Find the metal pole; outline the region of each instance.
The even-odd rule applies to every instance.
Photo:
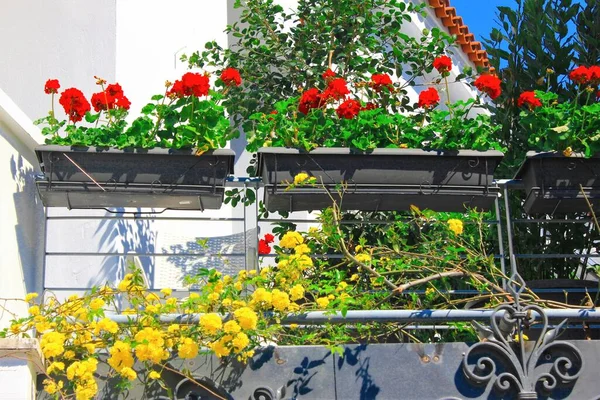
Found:
[[[504,247],[503,240],[503,234],[501,220],[501,214],[499,202],[498,197],[495,200],[495,212],[497,220],[497,224],[498,240],[500,257],[501,269],[503,275],[502,282],[502,287],[505,291],[507,289],[506,268]]]
[[[509,259],[511,267],[511,276],[518,273],[516,262],[514,255],[512,225],[508,195],[508,191],[507,182],[502,183],[503,187],[504,200],[505,204],[506,222],[509,253]]]

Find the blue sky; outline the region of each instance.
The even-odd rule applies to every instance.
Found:
[[[488,37],[493,27],[496,27],[496,14],[498,6],[507,6],[512,8],[516,7],[516,0],[451,0],[450,5],[456,8],[457,14],[462,17],[464,22],[468,25],[470,32],[475,34],[476,40],[481,41],[484,37]]]

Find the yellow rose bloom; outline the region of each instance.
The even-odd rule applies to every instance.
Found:
[[[297,246],[294,249],[295,254],[299,255],[306,254],[311,252],[311,249],[305,244],[301,244]]]
[[[215,313],[208,313],[210,314],[205,314],[200,317],[199,323],[203,330],[210,334],[216,334],[222,327],[222,321],[219,315]]]
[[[234,320],[229,320],[231,321],[228,321],[224,324],[223,329],[226,333],[231,333],[235,334],[241,331],[241,328],[238,323]]]
[[[232,304],[232,300],[228,298],[227,298],[222,301],[222,306],[225,307],[230,307]]]
[[[245,333],[241,332],[239,332],[235,337],[232,342],[233,345],[236,351],[239,352],[249,345],[250,341],[248,337]]]
[[[272,301],[272,293],[263,288],[257,288],[252,295],[252,302],[257,304],[262,305],[270,306]]]
[[[463,233],[463,223],[461,220],[457,219],[451,219],[447,220],[448,228],[452,231],[457,235],[459,235]]]
[[[131,381],[135,380],[137,378],[137,374],[132,368],[128,367],[125,367],[121,369],[120,374],[124,377]]]
[[[161,374],[159,372],[155,371],[151,371],[148,376],[150,380],[151,379],[154,380],[159,379],[161,378]]]
[[[178,347],[178,353],[179,357],[184,358],[190,359],[196,357],[198,353],[198,345],[193,339],[189,338],[183,338],[180,343]]]
[[[321,297],[316,300],[316,302],[319,308],[326,308],[329,304],[329,299],[326,297]]]
[[[104,307],[105,303],[103,299],[99,298],[95,298],[90,302],[89,306],[91,310],[97,310],[103,307]]]
[[[226,345],[223,340],[220,340],[209,344],[209,347],[214,351],[216,356],[220,358],[221,357],[227,356],[230,354],[230,350]]]
[[[350,277],[350,281],[358,281],[359,277],[359,275],[358,274],[354,274]]]
[[[48,394],[52,395],[63,388],[63,381],[54,382],[54,381],[50,379],[46,379],[43,381],[44,389]]]
[[[165,301],[166,306],[167,305],[172,306],[176,306],[178,302],[177,298],[170,298]]]
[[[278,289],[274,289],[272,292],[272,304],[274,308],[280,311],[286,311],[286,310],[290,304],[290,300],[288,294]]]
[[[248,330],[255,329],[257,325],[258,320],[258,316],[253,310],[248,307],[242,307],[234,311],[234,316],[237,321],[242,328]]]
[[[30,315],[35,316],[39,315],[40,314],[40,310],[39,306],[35,305],[30,307],[29,307],[28,311]]]
[[[122,341],[116,341],[113,346],[109,350],[110,356],[107,361],[110,366],[118,372],[123,368],[127,367],[132,368],[134,361],[131,350],[131,346],[127,343]]]
[[[300,299],[304,297],[305,291],[303,286],[299,284],[297,284],[290,289],[290,296],[291,300],[295,301]]]
[[[49,357],[58,356],[64,352],[64,343],[66,339],[64,334],[57,332],[52,331],[43,334],[40,343],[41,348],[44,356],[48,358]]]
[[[365,253],[360,253],[355,256],[356,260],[364,264],[366,264],[370,262],[371,261],[371,257],[369,254]]]
[[[32,292],[33,293],[28,293],[25,297],[25,301],[28,302],[30,302],[39,296],[38,293]]]
[[[162,293],[164,297],[166,297],[171,296],[172,292],[172,289],[168,288],[162,288],[160,292]]]
[[[303,243],[304,243],[304,239],[298,232],[294,231],[289,231],[284,234],[284,235],[280,241],[280,246],[284,248],[293,249],[297,246]]]
[[[302,183],[306,181],[309,177],[309,176],[307,173],[303,172],[299,173],[294,177],[294,184],[297,185]]]
[[[65,367],[65,364],[62,362],[53,362],[47,367],[46,372],[49,376],[51,374],[55,371],[64,371]]]

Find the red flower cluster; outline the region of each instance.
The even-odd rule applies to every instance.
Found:
[[[241,77],[238,71],[234,68],[229,67],[231,68],[226,68],[221,74],[220,78],[226,86],[233,86],[231,85],[240,86],[242,82],[242,81]]]
[[[188,72],[182,76],[182,79],[175,82],[167,95],[179,97],[191,96],[192,95],[198,97],[208,95],[209,89],[209,80],[208,76],[197,73]]]
[[[68,116],[70,121],[74,122],[78,122],[82,120],[85,114],[91,110],[91,106],[81,91],[75,88],[70,88],[63,91],[59,99],[59,103],[63,106],[65,112]]]
[[[322,74],[322,78],[325,80],[329,79],[327,78],[332,78],[336,76],[335,72],[334,72],[329,68]]]
[[[321,95],[317,88],[312,88],[303,92],[299,102],[299,111],[304,114],[308,114],[311,109],[320,107],[321,103]]]
[[[92,94],[91,101],[93,107],[96,112],[104,111],[119,108],[129,110],[131,104],[127,97],[125,96],[121,87],[118,83],[108,85],[104,91]]]
[[[444,73],[450,72],[452,68],[452,60],[447,56],[443,55],[443,56],[438,57],[434,60],[433,65],[433,67],[443,74]]]
[[[260,239],[259,241],[258,250],[259,255],[263,255],[270,254],[271,250],[271,248],[269,244],[274,242],[274,236],[271,234],[265,234],[264,239]]]
[[[534,109],[534,108],[542,106],[541,101],[537,98],[535,96],[535,92],[531,91],[522,92],[518,99],[517,103],[518,107],[523,107],[521,106],[526,105],[528,106],[530,110]]]
[[[592,66],[588,68],[584,66],[580,66],[569,73],[569,78],[574,82],[581,85],[588,84],[596,85],[600,83],[600,66]]]
[[[393,85],[391,78],[388,74],[382,73],[384,74],[373,74],[371,78],[371,84],[375,91],[379,92],[384,87],[390,90],[392,89]]]
[[[428,89],[421,92],[419,96],[418,106],[424,108],[435,107],[439,103],[440,99],[438,91],[432,87]]]
[[[501,85],[501,80],[495,76],[491,75],[481,75],[474,83],[477,89],[485,93],[493,100],[500,96],[501,92],[500,83]]]
[[[350,119],[354,118],[361,110],[361,105],[359,101],[352,99],[348,99],[338,106],[336,112],[339,118],[343,118]]]
[[[59,81],[56,79],[48,79],[46,83],[44,89],[45,93],[48,94],[55,94],[57,93],[60,86]]]
[[[328,86],[324,92],[323,91],[322,98],[324,102],[330,99],[338,100],[343,99],[346,95],[350,93],[349,88],[348,90],[346,81],[342,78],[336,78],[331,80],[328,84]]]
[[[374,109],[378,108],[376,104],[371,102],[367,102],[364,107],[361,108],[361,112],[362,111],[374,110]]]

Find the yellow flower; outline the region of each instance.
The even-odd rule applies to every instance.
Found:
[[[361,245],[357,245],[356,247],[355,245],[355,252],[357,253],[361,252],[361,251],[363,247]]]
[[[180,343],[178,347],[178,353],[179,357],[191,359],[196,357],[198,353],[198,345],[193,339],[189,338],[183,338]]]
[[[518,334],[515,334],[514,339],[515,341],[520,342],[520,340],[522,336],[522,338],[524,341],[528,341],[529,339],[527,335],[521,332],[521,337]]]
[[[123,368],[127,367],[131,368],[134,364],[134,360],[131,352],[131,348],[129,344],[125,342],[121,341],[116,341],[113,346],[109,350],[110,356],[107,361],[110,366],[118,372]]]
[[[135,380],[137,378],[137,374],[132,368],[128,367],[123,367],[120,372],[121,376],[122,376],[130,380],[131,381]]]
[[[169,353],[163,347],[165,343],[163,334],[164,333],[148,326],[135,335],[135,341],[139,343],[135,349],[135,353],[140,361],[151,360],[156,363],[158,363],[169,357]]]
[[[271,269],[268,267],[263,267],[262,269],[261,267],[260,274],[262,278],[263,276],[263,278],[271,272]]]
[[[428,296],[433,295],[435,293],[435,289],[434,289],[430,287],[425,290],[425,295]]]
[[[97,323],[97,328],[113,334],[117,332],[118,330],[118,324],[108,318],[104,318]]]
[[[171,295],[172,293],[172,289],[168,288],[162,288],[160,292],[165,296],[163,297],[167,297]]]
[[[461,220],[457,219],[449,219],[447,222],[449,229],[455,233],[457,235],[459,235],[463,233],[463,223]]]
[[[360,253],[355,256],[356,260],[364,264],[366,264],[370,262],[371,261],[371,257],[369,254],[365,253]]]
[[[145,298],[146,302],[150,303],[151,304],[160,301],[160,300],[159,296],[155,293],[149,293]]]
[[[248,272],[245,270],[241,270],[238,274],[238,278],[240,281],[246,279],[248,275]]]
[[[239,291],[243,290],[242,289],[242,283],[239,281],[238,281],[234,284],[234,288]]]
[[[272,292],[272,304],[274,308],[282,312],[286,310],[290,304],[290,300],[288,294],[278,289],[274,289]]]
[[[118,285],[118,289],[121,291],[127,291],[128,287],[132,284],[132,281],[128,279],[123,279]]]
[[[308,179],[309,177],[309,175],[307,173],[303,172],[299,173],[294,177],[294,184],[297,185],[302,183]]]
[[[240,332],[241,328],[237,322],[233,320],[230,320],[224,324],[223,329],[226,333],[235,333],[233,334]]]
[[[305,244],[301,244],[297,246],[294,249],[295,254],[302,255],[302,254],[306,254],[311,252],[311,249]]]
[[[241,327],[246,330],[255,329],[257,325],[258,317],[254,311],[248,307],[242,307],[234,311],[234,316],[238,322]]]
[[[170,324],[167,330],[170,333],[174,333],[180,330],[180,325],[178,324]]]
[[[223,277],[223,284],[227,285],[231,283],[232,281],[232,277],[229,275],[227,275]]]
[[[64,371],[65,367],[65,364],[62,362],[52,362],[47,368],[46,373],[49,375],[53,373],[55,371]]]
[[[176,306],[178,301],[177,302],[177,298],[170,298],[165,301],[166,306],[167,305],[172,306]]]
[[[192,292],[194,293],[190,293],[189,295],[189,299],[196,299],[200,297],[198,293]]]
[[[52,331],[43,334],[40,343],[41,348],[44,356],[48,358],[49,357],[58,356],[64,352],[64,343],[66,339],[64,334],[57,332]]]
[[[39,296],[38,293],[32,292],[33,293],[28,293],[25,297],[25,301],[27,302],[31,302],[31,301]]]
[[[348,286],[347,282],[341,281],[336,289],[336,291],[341,291],[345,290]]]
[[[95,298],[90,302],[89,306],[91,310],[97,310],[103,307],[104,307],[105,303],[103,299],[99,298]]]
[[[39,306],[35,305],[30,307],[29,307],[28,311],[30,315],[35,316],[39,315],[40,314],[40,310]]]
[[[300,299],[304,297],[304,295],[305,291],[303,286],[299,284],[297,284],[290,289],[290,296],[291,300],[295,301]]]
[[[232,300],[228,298],[227,298],[222,301],[222,306],[225,307],[230,307],[232,304]]]
[[[358,281],[359,277],[359,275],[358,274],[354,274],[350,277],[350,281]]]
[[[289,261],[290,263],[294,263],[300,270],[304,270],[309,267],[313,267],[313,262],[311,258],[308,256],[304,254],[300,255],[296,254],[290,256]]]
[[[248,306],[247,305],[247,303],[245,301],[241,300],[234,300],[232,303],[232,307],[234,310],[237,309]]]
[[[280,241],[280,246],[284,248],[293,249],[297,246],[303,243],[304,243],[304,239],[298,232],[294,231],[289,231],[284,234],[284,235]]]
[[[68,350],[64,352],[63,357],[66,359],[71,359],[75,357],[75,352],[71,350]]]
[[[150,305],[146,305],[145,310],[145,312],[152,314],[154,314],[158,313],[159,309],[159,307],[158,306],[149,304]]]
[[[20,332],[22,328],[22,324],[18,323],[13,323],[12,325],[11,323],[10,329],[11,333],[16,334],[20,333]]]
[[[272,299],[272,293],[267,291],[263,288],[257,288],[252,295],[252,302],[260,305],[264,305],[268,306],[271,305]]]
[[[217,301],[219,298],[220,297],[218,293],[212,293],[208,295],[208,299],[213,302]]]
[[[248,337],[245,333],[241,332],[239,332],[235,337],[232,342],[233,345],[236,351],[239,352],[249,345],[250,341]]]
[[[52,395],[63,388],[63,383],[64,382],[60,381],[57,383],[50,379],[45,379],[43,382],[44,386],[44,390],[49,394]]]
[[[148,376],[150,380],[151,379],[154,380],[159,379],[161,378],[161,374],[159,372],[155,371],[151,371]]]
[[[293,323],[289,325],[289,328],[292,329],[296,329],[298,328],[298,324],[294,323]]]
[[[563,149],[563,155],[566,157],[570,157],[572,155],[573,151],[571,147],[567,147],[564,151]]]
[[[215,353],[216,356],[220,358],[220,357],[227,356],[230,354],[230,350],[226,345],[223,340],[219,340],[221,341],[212,342],[209,346]]]
[[[215,313],[208,313],[210,314],[205,314],[200,317],[199,323],[203,330],[210,334],[216,334],[222,327],[222,321],[219,315]]]
[[[316,301],[319,308],[326,308],[329,304],[329,299],[326,297],[320,297],[322,298],[318,298]]]

